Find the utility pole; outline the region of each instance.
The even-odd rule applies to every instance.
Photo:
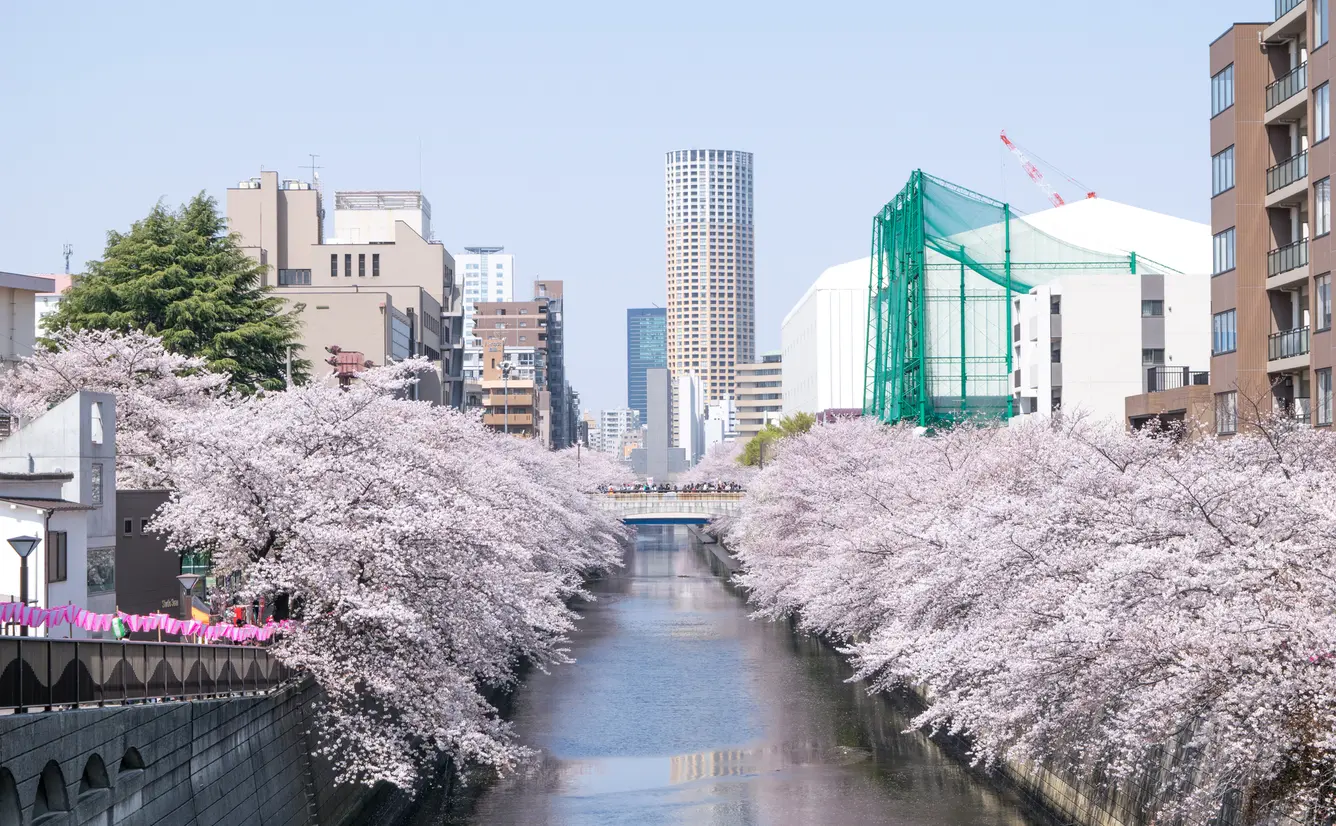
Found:
[[[66,275],[70,275],[70,263],[73,251],[72,245],[66,242],[63,246],[62,252],[64,259],[64,271]]]

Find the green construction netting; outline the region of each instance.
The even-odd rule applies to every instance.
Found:
[[[889,421],[912,420],[926,427],[978,417],[1007,419],[1017,411],[1013,387],[1013,296],[1064,276],[1080,273],[1126,273],[1173,272],[1135,254],[1113,255],[1081,248],[1036,229],[1007,205],[916,170],[907,185],[874,219],[864,413]]]

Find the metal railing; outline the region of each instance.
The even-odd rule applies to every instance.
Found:
[[[1283,188],[1306,178],[1308,174],[1308,154],[1306,150],[1287,159],[1268,169],[1266,178],[1267,186],[1267,194],[1271,194]]]
[[[170,643],[112,642],[13,637],[0,637],[0,709],[50,710],[55,707],[91,704],[104,705],[155,699],[185,699],[266,692],[280,687],[293,674],[263,647],[250,646],[199,645]]]
[[[1309,263],[1308,258],[1308,241],[1304,239],[1268,252],[1268,275],[1273,276],[1305,266]]]
[[[1306,62],[1295,68],[1266,87],[1266,110],[1270,110],[1298,94],[1306,88]]]
[[[1168,367],[1159,366],[1147,368],[1146,384],[1147,388],[1146,392],[1158,392],[1190,386],[1200,386],[1209,384],[1209,371],[1194,371],[1187,367]]]
[[[1272,361],[1304,355],[1309,352],[1310,343],[1309,339],[1310,327],[1304,327],[1282,331],[1270,334],[1268,341],[1268,360]]]
[[[1275,20],[1278,20],[1299,5],[1304,0],[1275,0]]]
[[[1298,397],[1289,399],[1278,399],[1276,403],[1276,412],[1282,417],[1306,424],[1311,423],[1312,408],[1310,399],[1306,397]]]

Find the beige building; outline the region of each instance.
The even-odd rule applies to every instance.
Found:
[[[322,369],[328,346],[363,352],[376,365],[419,355],[439,365],[435,378],[419,383],[418,397],[455,406],[462,406],[462,311],[452,257],[441,243],[431,240],[430,205],[418,192],[356,192],[335,194],[335,236],[325,239],[323,198],[319,189],[304,181],[280,180],[276,172],[265,172],[227,191],[227,214],[231,230],[241,236],[242,247],[266,268],[265,283],[301,312],[303,356],[312,362],[315,376],[329,372]]]
[[[752,198],[752,153],[731,150],[678,150],[665,154],[667,297],[667,362],[673,381],[693,371],[700,379],[703,399],[707,404],[733,395],[737,366],[754,360],[754,248]]]
[[[737,364],[737,373],[735,403],[737,414],[738,438],[744,441],[748,440],[770,422],[778,422],[782,416],[783,400],[782,363],[781,353],[765,353],[759,363]]]
[[[481,398],[483,423],[494,430],[517,435],[541,438],[544,431],[542,409],[541,390],[531,373],[526,376],[509,360],[505,338],[483,333],[482,394]]]

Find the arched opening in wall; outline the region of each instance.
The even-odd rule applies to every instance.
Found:
[[[79,797],[82,798],[86,795],[103,790],[109,790],[111,785],[105,764],[99,755],[93,754],[87,760],[79,787]]]
[[[11,773],[7,770],[0,769],[0,824],[21,824],[22,808],[16,783]]]
[[[48,814],[56,812],[65,812],[70,810],[63,774],[57,762],[53,760],[48,762],[41,772],[33,809],[33,816],[34,820]]]
[[[120,763],[119,772],[122,773],[133,771],[142,771],[145,767],[145,763],[139,750],[134,747],[130,747],[125,752]]]

